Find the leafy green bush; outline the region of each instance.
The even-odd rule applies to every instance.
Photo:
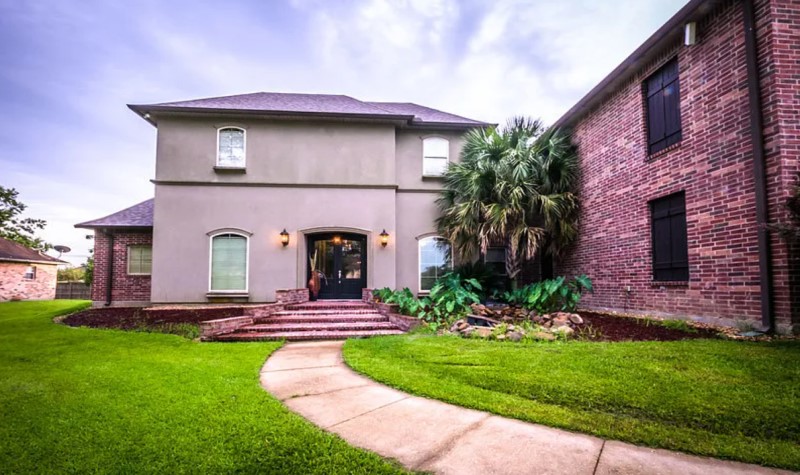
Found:
[[[473,279],[479,283],[481,288],[478,295],[483,299],[497,292],[504,291],[507,287],[507,279],[503,276],[497,275],[491,267],[479,260],[473,263],[471,262],[457,266],[452,272],[457,275],[464,281]]]
[[[446,322],[462,317],[468,313],[471,304],[481,302],[477,292],[482,290],[480,283],[474,279],[462,279],[458,274],[450,273],[438,280],[431,290],[428,296],[417,299],[408,288],[391,292],[382,302],[398,305],[398,309],[403,315],[413,316],[425,321],[435,331]],[[380,293],[383,295],[383,288]]]
[[[392,295],[394,291],[387,287],[383,287],[385,288],[377,289],[373,290],[372,293],[373,299],[380,302],[386,302],[388,298]]]
[[[577,276],[571,281],[567,281],[564,276],[535,283],[504,293],[503,298],[509,305],[518,305],[541,314],[559,311],[575,311],[584,291],[593,292],[592,281],[587,275]]]

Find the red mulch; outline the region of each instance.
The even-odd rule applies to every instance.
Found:
[[[146,310],[140,307],[110,307],[106,308],[92,308],[70,315],[64,319],[63,323],[72,326],[83,326],[99,328],[134,329],[144,326],[183,323],[195,324],[208,320],[240,316],[244,313],[241,307],[202,308],[194,309],[189,308],[181,309],[160,309]]]
[[[673,341],[687,339],[713,338],[718,335],[716,331],[703,328],[694,328],[694,332],[689,332],[678,329],[668,328],[661,325],[659,321],[595,313],[591,312],[579,312],[585,323],[578,326],[577,333],[586,339],[593,341]]]

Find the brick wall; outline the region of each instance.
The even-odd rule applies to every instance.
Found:
[[[279,304],[294,304],[308,302],[309,300],[309,289],[304,288],[302,289],[282,289],[276,290],[276,302]]]
[[[57,274],[57,265],[0,262],[0,301],[15,300],[50,300],[55,298]],[[35,280],[24,279],[25,271],[30,265],[36,268]]]
[[[151,275],[127,275],[127,254],[128,246],[135,245],[152,245],[152,233],[146,232],[114,233],[114,264],[112,284],[112,303],[135,302],[147,303],[150,299],[151,283]],[[94,269],[94,279],[92,287],[92,300],[96,302],[106,302],[106,287],[110,246],[110,237],[106,234],[97,230],[95,234]]]
[[[574,126],[574,136],[581,158],[582,231],[574,248],[555,268],[560,275],[588,274],[594,280],[596,292],[583,298],[584,306],[719,319],[747,319],[757,323],[760,319],[759,276],[752,155],[741,1],[728,1],[698,25],[698,43],[688,48],[679,43],[651,64],[644,65],[636,77],[606,99],[603,104],[586,115]],[[772,12],[781,3],[794,3],[794,13],[799,12],[798,2],[757,2],[760,67],[767,78],[764,90],[766,130],[769,134],[768,175],[771,210],[779,208],[789,189],[789,178],[797,171],[797,48],[792,53],[790,40],[772,33]],[[690,274],[689,284],[673,286],[653,282],[649,201],[680,191],[685,191]],[[682,142],[654,156],[648,156],[642,81],[676,53],[679,60]],[[791,322],[786,244],[773,239],[777,321],[785,327]],[[793,57],[783,60],[786,69],[795,68],[793,80],[774,63],[786,53]],[[788,113],[794,120],[792,127],[780,116]],[[794,111],[785,111],[786,102],[794,102]]]

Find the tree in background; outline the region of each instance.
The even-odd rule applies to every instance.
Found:
[[[466,134],[460,162],[451,164],[444,175],[444,189],[437,203],[441,211],[437,223],[440,234],[452,243],[453,251],[467,261],[481,252],[485,253],[491,243],[502,242],[506,248],[506,272],[515,287],[524,260],[532,259],[541,249],[552,255],[557,255],[576,238],[578,221],[578,200],[574,192],[578,171],[578,157],[569,137],[557,130],[546,130],[540,121],[522,117],[514,117],[502,128],[475,129]]]
[[[44,229],[46,222],[40,219],[26,218],[19,217],[27,207],[18,198],[18,192],[13,188],[6,188],[0,185],[0,237],[16,242],[30,248],[42,251],[45,251],[53,247],[42,239],[35,236],[36,231]]]
[[[57,279],[59,282],[66,281],[71,282],[84,281],[86,269],[83,265],[78,267],[70,267],[62,269],[58,269],[57,274]]]

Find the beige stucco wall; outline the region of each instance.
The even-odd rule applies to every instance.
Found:
[[[396,167],[397,185],[402,189],[424,189],[433,190],[440,189],[443,183],[439,178],[422,178],[423,164],[423,139],[430,137],[440,137],[449,140],[450,162],[457,162],[463,145],[463,136],[462,132],[444,131],[432,131],[413,129],[403,129],[396,132]]]
[[[294,188],[272,187],[183,186],[157,185],[156,189],[151,298],[153,302],[201,302],[206,300],[209,284],[209,232],[226,228],[237,228],[250,233],[249,276],[250,300],[256,302],[273,301],[275,289],[297,288],[305,279],[305,257],[299,254],[304,246],[299,246],[302,231],[322,228],[350,230],[358,229],[369,235],[368,244],[369,252],[367,285],[371,287],[395,286],[395,243],[393,237],[386,249],[380,246],[378,235],[385,227],[392,237],[396,236],[395,209],[395,191],[390,189]],[[284,227],[291,234],[290,245],[284,248],[279,241],[279,234]]]
[[[407,193],[401,192],[396,195],[398,229],[396,238],[397,272],[396,287],[401,288],[407,287],[415,293],[419,291],[419,270],[418,238],[435,235],[435,220],[438,215],[435,201],[438,196],[436,192],[416,193]]]
[[[463,141],[461,132],[394,128],[391,124],[300,122],[251,119],[238,120],[161,117],[158,126],[155,211],[153,240],[152,301],[156,303],[177,302],[205,302],[209,286],[209,233],[222,229],[238,229],[251,233],[249,260],[249,299],[254,302],[273,301],[276,289],[305,287],[306,269],[305,232],[337,230],[362,233],[368,237],[367,287],[407,287],[418,292],[418,238],[435,232],[437,190],[443,185],[440,179],[422,179],[423,138],[435,136],[450,140],[450,161],[457,161]],[[246,174],[236,174],[215,172],[217,128],[234,125],[246,129]],[[291,235],[289,247],[282,247],[278,235],[284,227]],[[378,235],[384,229],[390,234],[389,245],[381,248]]]
[[[277,183],[390,185],[395,184],[395,127],[390,124],[341,123],[333,122],[283,122],[264,120],[205,119],[166,117],[160,119],[158,125],[156,180],[244,183]],[[217,144],[217,129],[225,126],[242,127],[246,132],[246,174],[215,171]]]

